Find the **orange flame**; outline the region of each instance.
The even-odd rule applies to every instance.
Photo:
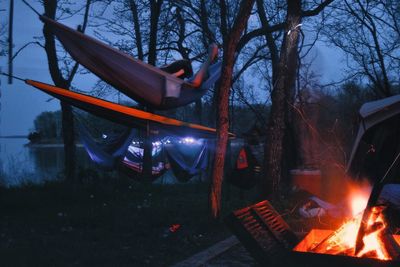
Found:
[[[361,195],[356,195],[351,201],[351,209],[353,217],[356,216],[362,212],[365,208],[367,204],[368,201],[369,200]]]
[[[383,260],[388,260],[392,259],[386,250],[382,245],[380,241],[379,234],[386,229],[386,223],[381,212],[377,209],[379,208],[373,207],[372,213],[368,219],[367,226],[371,227],[375,224],[381,224],[376,230],[369,234],[363,237],[364,247],[356,256],[360,257],[366,254],[371,252],[376,254],[376,258]],[[376,215],[378,212],[378,217],[374,216],[374,212]]]
[[[370,184],[368,182],[364,182],[361,184],[349,184],[350,190],[348,201],[350,204],[351,212],[353,217],[357,216],[360,213],[362,213],[366,206],[368,201],[368,199],[372,189]]]
[[[359,230],[362,218],[362,212],[365,208],[367,204],[370,191],[369,188],[358,189],[353,187],[352,189],[349,206],[350,206],[353,217],[345,223],[330,236],[330,237],[314,248],[314,252],[333,254],[342,254],[351,256],[376,258],[382,260],[388,260],[392,259],[381,242],[379,236],[386,227],[386,224],[380,209],[376,207],[373,208],[371,214],[368,219],[367,224],[368,232],[363,238],[364,246],[360,252],[355,255],[355,247],[358,231]]]

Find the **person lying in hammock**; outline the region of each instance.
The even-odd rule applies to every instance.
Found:
[[[193,76],[193,71],[192,66],[189,60],[183,59],[182,60],[178,60],[170,64],[166,65],[160,67],[160,69],[177,77],[181,79],[189,78]]]
[[[207,57],[197,73],[191,76],[188,74],[192,73],[190,63],[186,61],[179,61],[163,69],[153,66],[131,56],[94,38],[49,18],[45,16],[39,16],[46,26],[57,38],[73,59],[116,89],[142,105],[155,109],[163,110],[175,108],[187,105],[202,97],[207,91],[219,79],[221,72],[221,62],[213,63],[218,54],[218,48],[216,44],[211,44],[208,53]],[[180,77],[188,77],[183,79]],[[169,71],[176,74],[171,74]]]

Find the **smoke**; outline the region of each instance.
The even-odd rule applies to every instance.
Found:
[[[319,196],[325,200],[334,203],[341,202],[348,197],[348,193],[353,189],[364,184],[364,181],[356,186],[346,174],[347,161],[351,146],[348,145],[353,138],[353,130],[354,126],[343,111],[340,99],[337,95],[329,94],[313,85],[313,89],[306,87],[299,92],[298,100],[294,105],[294,117],[297,133],[297,141],[299,149],[298,165],[300,169],[312,169],[321,171]]]

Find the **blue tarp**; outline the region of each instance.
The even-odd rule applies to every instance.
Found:
[[[200,174],[207,169],[208,163],[208,155],[207,142],[204,141],[203,144],[195,149],[194,145],[181,145],[175,144],[166,146],[166,153],[172,170],[177,179],[181,182],[185,182],[189,181],[192,177]],[[197,149],[199,151],[193,155],[188,155],[188,153],[185,153],[181,150],[188,150],[191,152],[196,152]],[[192,146],[189,149],[188,146]]]
[[[380,194],[378,202],[382,203],[383,204],[390,204],[390,205],[398,210],[400,210],[400,184],[385,184]]]
[[[85,126],[79,123],[77,123],[80,139],[91,159],[101,168],[108,171],[115,170],[119,164],[122,164],[130,170],[140,174],[143,167],[143,149],[133,144],[132,142],[138,132],[135,130],[128,130],[123,133],[115,135],[108,135],[101,143],[95,141]],[[153,148],[152,157],[152,173],[155,179],[163,174],[169,166],[179,182],[188,182],[192,177],[200,174],[207,169],[209,158],[208,146],[206,141],[202,141],[195,144],[185,144],[174,142],[167,145],[161,143]]]
[[[89,132],[87,128],[83,124],[77,123],[78,127],[79,136],[81,141],[90,157],[98,166],[105,170],[113,170],[120,159],[125,155],[128,148],[136,134],[137,131],[134,129],[128,130],[119,135],[111,134],[104,138],[103,143],[96,142]]]

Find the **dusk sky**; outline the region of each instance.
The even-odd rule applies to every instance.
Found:
[[[27,135],[33,127],[33,121],[36,116],[44,111],[54,111],[60,109],[59,101],[55,99],[47,101],[52,98],[32,87],[25,85],[22,81],[14,80],[13,85],[8,85],[6,77],[1,76],[1,84],[0,88],[1,92],[0,131],[0,136],[15,135]],[[37,80],[43,82],[52,84],[48,69],[46,56],[43,48],[37,45],[30,45],[19,54],[14,61],[14,75],[23,78]],[[25,44],[29,42],[34,41],[34,37],[42,37],[42,23],[36,14],[31,10],[21,1],[15,1],[14,28],[14,53]],[[333,48],[328,47],[318,42],[313,52],[318,54],[314,62],[315,66],[322,78],[322,81],[329,82],[340,79],[344,65],[342,56]],[[74,80],[73,85],[83,90],[90,89],[94,84],[97,78],[93,75],[77,76]],[[3,0],[0,7],[1,23],[7,22],[9,2]],[[0,67],[2,72],[8,72],[7,57],[0,57]],[[73,20],[61,21],[75,29],[80,19],[77,15],[75,24]],[[27,1],[33,5],[35,9],[42,13],[43,9],[38,1]]]

